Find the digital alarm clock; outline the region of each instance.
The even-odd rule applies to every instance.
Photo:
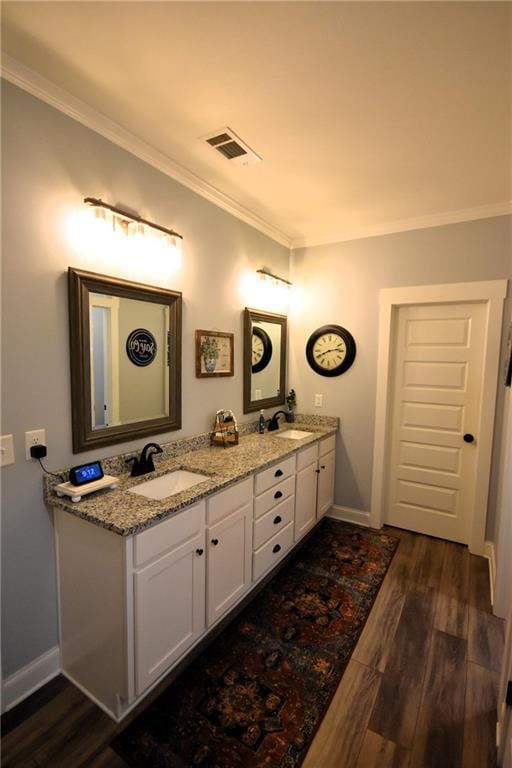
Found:
[[[102,479],[104,475],[101,465],[99,461],[98,461],[76,466],[70,469],[69,474],[69,481],[75,486],[80,486]]]

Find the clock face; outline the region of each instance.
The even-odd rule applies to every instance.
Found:
[[[306,347],[306,356],[311,367],[318,373],[325,376],[336,376],[346,371],[352,364],[355,358],[356,348],[355,342],[352,336],[346,329],[336,325],[328,325],[318,329],[311,334]]]
[[[253,326],[252,333],[252,350],[251,354],[252,372],[256,373],[263,370],[268,364],[272,355],[272,343],[268,334],[261,328],[257,326]]]

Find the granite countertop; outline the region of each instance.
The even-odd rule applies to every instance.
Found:
[[[263,469],[324,437],[338,433],[338,426],[296,422],[282,426],[280,433],[284,432],[286,428],[299,429],[310,432],[308,436],[298,440],[278,438],[274,433],[252,433],[241,437],[238,445],[225,448],[221,446],[208,447],[187,451],[172,457],[155,457],[156,472],[132,479],[127,473],[119,474],[120,483],[116,489],[100,491],[83,498],[81,502],[73,502],[67,497],[58,497],[51,488],[47,488],[46,501],[75,515],[123,536],[133,535],[162,521],[201,499],[229,486],[259,470]],[[129,489],[177,469],[186,470],[208,475],[209,479],[198,484],[187,490],[161,500],[153,500],[127,491]]]

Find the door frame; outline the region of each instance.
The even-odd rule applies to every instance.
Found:
[[[376,400],[370,526],[379,529],[383,526],[387,471],[390,443],[389,439],[393,367],[393,344],[399,308],[406,305],[469,303],[485,303],[487,311],[485,335],[483,375],[480,402],[480,422],[475,430],[478,435],[478,452],[475,503],[473,511],[469,547],[471,553],[484,555],[485,531],[497,392],[503,312],[503,303],[507,293],[508,280],[496,280],[380,289],[379,294],[379,321]]]

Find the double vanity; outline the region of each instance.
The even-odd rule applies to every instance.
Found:
[[[164,675],[184,659],[189,651],[267,576],[333,505],[335,448],[337,419],[325,419],[323,424],[295,424],[292,429],[262,435],[252,432],[242,437],[239,444],[228,449],[192,446],[172,455],[165,453],[157,460],[156,472],[138,479],[122,475],[119,486],[76,503],[56,496],[50,484],[46,499],[54,507],[59,588],[61,666],[64,674],[116,720],[122,719]]]

